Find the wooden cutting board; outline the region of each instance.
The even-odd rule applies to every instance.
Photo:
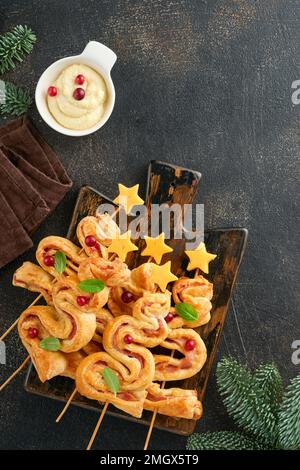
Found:
[[[200,372],[193,377],[185,380],[176,382],[176,386],[184,388],[197,388],[200,401],[204,400],[207,385],[215,357],[222,330],[226,317],[233,288],[244,252],[247,238],[247,230],[243,228],[210,229],[205,232],[205,241],[208,251],[217,254],[217,258],[210,264],[210,273],[208,278],[214,285],[213,307],[211,313],[211,319],[209,323],[197,329],[206,344],[207,350],[207,362]],[[176,203],[182,205],[192,203],[195,197],[201,177],[199,172],[158,161],[152,161],[149,166],[146,199],[149,218],[152,203],[160,204],[165,203],[169,205]],[[25,388],[28,392],[62,401],[66,401],[74,388],[74,382],[64,377],[57,377],[46,383],[40,382],[32,364],[25,379]],[[98,206],[103,203],[113,202],[91,187],[85,186],[80,189],[67,236],[74,242],[78,243],[76,236],[76,226],[82,218],[88,215],[94,215]],[[192,420],[173,418],[161,415],[157,415],[155,427],[182,435],[190,435],[194,430],[196,422]],[[168,244],[173,247],[173,252],[164,256],[163,261],[172,260],[172,272],[178,276],[186,275],[191,277],[192,273],[186,272],[187,258],[184,254],[185,244],[184,240],[171,240]],[[134,418],[110,406],[107,413],[120,418],[149,425],[152,413],[145,411],[140,419]],[[72,404],[99,411],[102,407],[99,403],[77,395]],[[132,267],[146,261],[133,253],[128,264]],[[138,245],[142,246],[144,241],[140,240]]]

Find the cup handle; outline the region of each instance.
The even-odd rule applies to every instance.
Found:
[[[86,46],[82,53],[82,56],[90,58],[92,61],[97,62],[109,73],[117,59],[116,54],[109,48],[103,44],[96,41],[90,41]]]

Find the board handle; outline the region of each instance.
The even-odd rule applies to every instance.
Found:
[[[146,201],[147,207],[151,204],[156,204],[169,203],[169,205],[176,202],[182,205],[192,203],[197,193],[199,183],[202,176],[200,172],[164,162],[155,160],[152,160],[149,165],[148,170],[147,184]]]
[[[146,203],[148,210],[148,220],[150,228],[151,212],[151,204],[167,204],[170,206],[175,203],[180,205],[182,209],[185,204],[192,204],[197,194],[198,186],[202,176],[200,172],[164,162],[156,160],[152,160],[149,165],[147,178]],[[163,258],[162,262],[170,260],[172,265],[172,272],[176,275],[180,273],[185,247],[185,239],[172,239],[167,243],[174,251]],[[142,257],[136,255],[130,262],[137,266],[146,260]],[[144,244],[144,240],[140,240],[138,244],[140,253]],[[172,229],[176,229],[175,225]]]

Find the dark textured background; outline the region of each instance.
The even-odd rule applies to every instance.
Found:
[[[45,235],[66,233],[78,189],[83,184],[88,183],[111,197],[116,195],[118,181],[131,186],[139,181],[144,191],[147,165],[150,159],[159,159],[200,170],[203,174],[198,200],[205,203],[207,227],[238,225],[248,227],[250,232],[249,245],[234,293],[232,306],[222,338],[219,355],[231,354],[253,367],[262,361],[276,361],[286,381],[300,371],[291,361],[291,342],[299,337],[299,261],[299,196],[299,168],[298,157],[300,146],[299,106],[291,105],[291,83],[300,77],[300,1],[274,0],[189,0],[116,1],[2,0],[0,4],[0,33],[19,23],[30,25],[38,35],[38,42],[32,55],[12,73],[4,76],[34,91],[37,80],[46,67],[59,58],[80,53],[90,38],[105,43],[117,53],[118,59],[112,73],[116,89],[116,106],[109,122],[97,134],[77,139],[56,134],[42,122],[33,105],[30,115],[38,129],[59,154],[75,184],[73,189],[52,216],[48,218],[33,238],[36,243]],[[72,408],[59,426],[53,422],[62,404],[26,394],[22,388],[24,377],[23,373],[0,396],[0,448],[61,449],[65,448],[80,449],[86,445],[97,418],[94,413]],[[33,250],[0,271],[0,307],[1,331],[5,330],[33,298],[31,294],[11,287],[12,274],[22,261],[34,256]],[[142,449],[146,433],[144,427],[107,417],[94,445],[100,449]],[[215,380],[212,375],[204,405],[204,417],[199,423],[198,430],[228,429],[232,427],[216,391]],[[1,366],[1,381],[13,371],[26,355],[15,332],[7,340],[8,365]],[[185,438],[154,430],[150,448],[160,449],[185,448]]]

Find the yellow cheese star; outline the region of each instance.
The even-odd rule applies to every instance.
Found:
[[[127,254],[132,251],[134,251],[139,250],[137,246],[131,242],[131,231],[128,231],[124,233],[117,236],[112,242],[108,248],[108,252],[111,253],[115,253],[117,254],[121,261],[125,262]]]
[[[187,268],[190,271],[198,268],[202,271],[207,274],[209,273],[209,263],[216,258],[216,256],[218,255],[207,252],[205,244],[202,241],[195,250],[186,250],[185,252],[189,258],[190,260],[189,264]]]
[[[118,196],[113,202],[118,205],[123,207],[127,213],[125,214],[129,214],[132,208],[137,205],[141,205],[145,202],[140,198],[138,194],[139,184],[136,185],[132,187],[127,188],[127,187],[121,184],[118,184],[119,190],[119,194]]]
[[[153,263],[151,263],[151,276],[150,280],[156,284],[158,285],[162,292],[165,292],[168,284],[170,282],[176,281],[178,279],[171,271],[171,262],[169,261],[162,265],[157,265]]]
[[[150,237],[146,236],[144,237],[146,242],[146,248],[142,251],[141,255],[146,256],[153,257],[156,263],[159,265],[164,254],[172,252],[173,250],[172,248],[165,244],[165,235],[166,234],[162,233],[159,236],[155,237]]]

